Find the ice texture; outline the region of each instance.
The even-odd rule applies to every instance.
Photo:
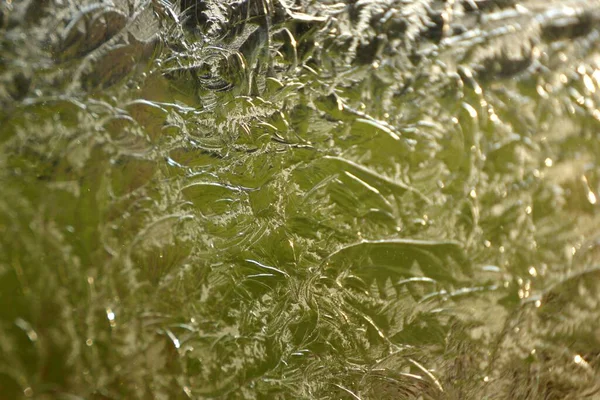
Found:
[[[4,0],[0,5],[0,399],[495,399],[598,399],[600,393],[600,0],[180,0],[42,0]]]

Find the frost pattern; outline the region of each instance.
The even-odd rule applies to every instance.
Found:
[[[333,1],[235,0],[150,0],[80,1],[46,0],[1,3],[0,33],[0,397],[119,399],[123,398],[266,399],[593,399],[600,393],[599,266],[600,114],[600,3],[596,0]]]

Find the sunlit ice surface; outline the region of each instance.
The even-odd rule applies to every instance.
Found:
[[[398,1],[218,0],[4,1],[0,6],[0,399],[597,399],[600,395],[600,219],[597,206],[600,187],[600,3],[596,0],[515,1],[511,0]]]

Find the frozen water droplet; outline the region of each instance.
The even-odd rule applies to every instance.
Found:
[[[560,82],[564,84],[568,83],[568,79],[566,75],[564,74],[560,74],[559,78]]]
[[[543,98],[545,99],[549,97],[548,94],[542,85],[538,85],[536,88],[537,93]]]
[[[109,321],[111,327],[116,327],[115,314],[110,307],[106,309],[106,314]]]
[[[597,199],[595,195],[592,191],[588,191],[587,198],[590,203],[590,204],[595,205],[597,203]]]
[[[594,83],[589,75],[588,76],[587,74],[583,76],[583,82],[587,90],[591,93],[595,93],[596,89]]]
[[[17,318],[15,322],[15,326],[16,325],[25,332],[31,342],[36,342],[38,338],[38,336],[36,332],[33,328],[30,323],[20,318]]]

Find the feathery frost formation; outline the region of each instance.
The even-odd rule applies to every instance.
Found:
[[[106,0],[2,1],[0,13],[0,399],[54,399],[592,399],[600,396],[600,241],[598,202],[600,183],[600,2],[596,0],[322,0]]]

